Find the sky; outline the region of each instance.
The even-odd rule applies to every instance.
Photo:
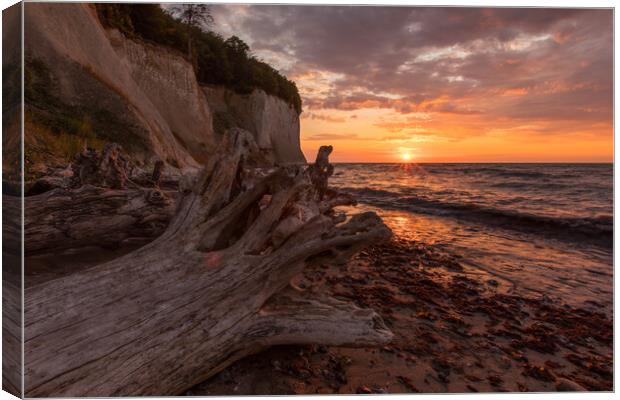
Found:
[[[613,15],[611,10],[599,9],[434,8],[414,7],[243,5],[213,5],[214,30],[226,37],[234,34],[249,44],[255,57],[269,63],[296,83],[302,96],[301,133],[302,149],[310,162],[320,145],[334,145],[333,162],[613,162]]]

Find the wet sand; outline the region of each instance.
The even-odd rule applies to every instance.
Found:
[[[318,265],[307,270],[295,283],[306,290],[321,291],[375,310],[382,316],[395,335],[393,342],[384,347],[351,349],[325,346],[275,347],[237,362],[222,372],[188,391],[186,395],[242,395],[340,393],[408,393],[528,391],[539,392],[563,390],[613,391],[613,325],[611,309],[595,302],[587,309],[566,305],[543,294],[537,297],[506,291],[496,279],[468,274],[458,258],[430,245],[395,237],[389,243],[372,247],[362,252],[345,265],[335,266]]]

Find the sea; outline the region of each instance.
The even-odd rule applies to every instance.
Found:
[[[342,164],[337,164],[330,185],[355,196],[359,203],[356,210],[377,212],[397,236],[432,246],[439,251],[458,257],[467,274],[476,275],[501,291],[542,298],[576,307],[611,311],[613,304],[613,164]]]

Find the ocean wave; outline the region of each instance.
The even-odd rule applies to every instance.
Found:
[[[462,203],[448,202],[421,197],[403,196],[397,193],[380,189],[358,188],[342,188],[346,191],[358,197],[358,201],[385,209],[393,209],[442,216],[454,217],[492,226],[521,231],[528,233],[540,235],[549,235],[561,239],[587,239],[607,245],[611,244],[613,237],[613,216],[607,215],[589,218],[583,217],[553,217],[495,208],[472,203]]]
[[[572,186],[567,183],[567,184],[555,182],[535,182],[513,181],[507,181],[503,182],[499,182],[488,185],[492,188],[509,189],[543,189],[547,190],[556,189],[563,189]]]
[[[499,168],[479,168],[471,171],[477,173],[481,173],[490,174],[503,177],[530,178],[543,178],[553,176],[553,175],[544,172],[536,171],[529,171],[507,170]]]

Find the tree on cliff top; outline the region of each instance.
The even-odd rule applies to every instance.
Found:
[[[171,14],[179,18],[182,22],[186,24],[188,31],[187,49],[189,59],[193,61],[194,59],[192,51],[192,44],[194,37],[194,33],[196,29],[203,30],[213,24],[213,18],[209,6],[202,4],[180,4],[174,6],[169,9]]]
[[[186,19],[169,8],[162,8],[159,4],[95,3],[100,21],[106,27],[114,28],[131,38],[138,38],[174,49],[182,49],[189,47],[190,58],[198,80],[202,84],[222,85],[240,94],[246,94],[255,89],[260,89],[271,95],[279,97],[293,107],[299,115],[302,110],[302,101],[295,83],[289,80],[268,64],[254,57],[251,53],[248,45],[236,36],[226,39],[208,29],[208,25],[213,22],[211,18],[207,18],[208,23],[201,22],[205,17],[194,10],[191,13],[192,28],[188,24],[189,13]],[[180,6],[199,6],[194,3]]]

